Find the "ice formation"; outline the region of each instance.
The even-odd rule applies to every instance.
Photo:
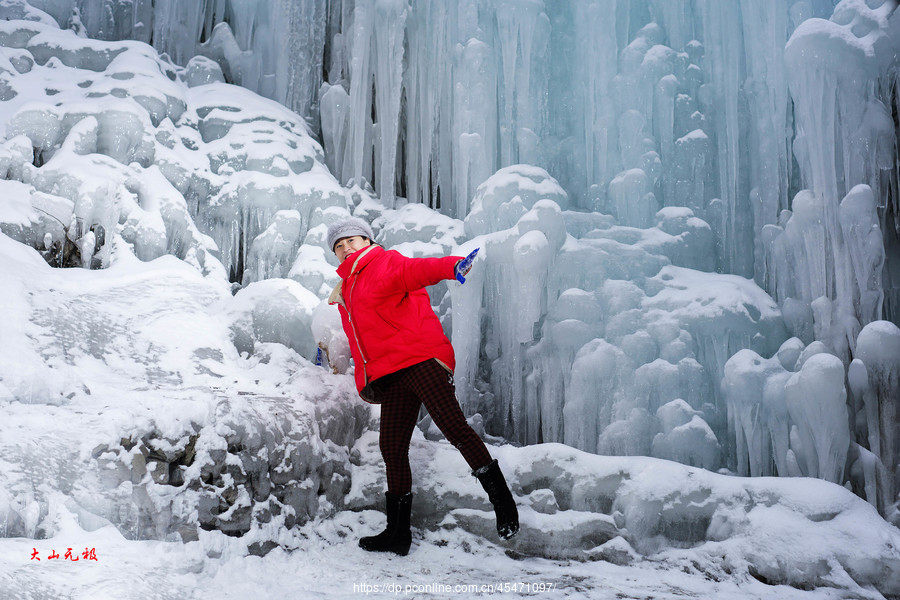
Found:
[[[596,449],[599,441],[564,434],[564,392],[571,374],[551,374],[553,361],[574,361],[576,348],[543,358],[563,330],[580,329],[575,340],[604,338],[626,354],[622,374],[663,359],[702,383],[682,393],[722,445],[721,465],[735,467],[742,459],[730,451],[735,409],[719,391],[725,361],[738,350],[751,347],[769,357],[786,337],[770,327],[712,339],[682,323],[660,335],[654,312],[672,307],[630,305],[631,329],[610,340],[599,314],[581,326],[546,323],[554,302],[569,288],[595,294],[603,281],[629,281],[649,299],[658,292],[644,282],[665,265],[751,277],[777,301],[788,333],[808,344],[819,340],[846,364],[854,357],[856,338],[863,326],[883,318],[896,321],[898,230],[896,129],[891,119],[899,18],[890,1],[803,2],[782,6],[704,1],[689,6],[595,0],[570,4],[523,0],[482,5],[473,0],[452,4],[310,0],[302,3],[247,3],[230,12],[223,0],[175,17],[177,2],[106,11],[74,1],[41,4],[57,23],[99,38],[148,40],[188,70],[180,75],[187,82],[233,81],[277,100],[305,116],[322,137],[324,149],[285,148],[277,159],[254,157],[217,139],[226,131],[260,126],[228,121],[235,109],[202,84],[191,101],[203,142],[211,145],[212,183],[192,181],[186,194],[233,280],[251,281],[285,272],[288,259],[273,248],[278,232],[269,228],[277,210],[300,212],[299,251],[289,272],[318,294],[326,283],[328,261],[304,246],[305,235],[323,219],[310,206],[340,208],[346,201],[332,180],[311,191],[294,187],[293,176],[326,164],[340,184],[372,188],[389,210],[407,201],[437,208],[447,216],[465,221],[467,238],[518,228],[491,262],[510,260],[514,271],[491,274],[482,304],[490,314],[483,332],[455,324],[463,355],[474,351],[475,337],[493,338],[477,356],[464,356],[464,382],[496,390],[464,394],[468,410],[484,412],[493,431],[526,442],[557,439]],[[602,428],[633,418],[647,431],[635,448],[647,453],[659,428],[655,404],[625,407],[607,417],[599,405],[617,402],[609,397],[569,411],[597,413]],[[389,213],[384,241],[422,255],[437,251],[425,229],[417,240],[391,235]],[[163,98],[139,95],[154,125],[162,115]],[[295,135],[304,125],[286,115],[272,142]],[[8,10],[46,23],[51,20],[18,0]],[[513,171],[522,177],[519,198],[502,191]],[[769,301],[747,302],[751,321],[769,312]],[[523,318],[500,314],[505,289]],[[142,243],[145,257],[161,250],[159,233]],[[351,210],[377,220],[383,211],[352,202]],[[284,61],[277,49],[286,43],[303,60]],[[608,392],[631,394],[624,375]],[[77,248],[87,247],[92,237],[79,230]],[[518,223],[541,200],[531,219],[540,226]],[[617,266],[607,265],[610,253],[624,258]],[[161,229],[145,218],[134,227]],[[273,270],[260,275],[262,254]],[[202,99],[203,94],[214,95],[219,109]],[[232,169],[252,171],[252,182]],[[561,219],[544,201],[557,203]]]
[[[35,406],[60,419],[83,410],[112,412],[74,452],[54,445],[61,458],[41,476],[85,485],[67,492],[85,529],[101,517],[134,538],[202,539],[204,528],[243,534],[258,554],[286,541],[273,531],[372,506],[382,485],[375,442],[377,415],[353,400],[349,353],[335,311],[322,302],[337,281],[335,258],[324,242],[328,225],[352,214],[371,221],[378,242],[412,256],[461,255],[482,248],[465,285],[442,283],[429,291],[458,357],[456,380],[463,409],[486,438],[534,447],[501,450],[527,508],[516,553],[629,564],[650,553],[686,565],[700,553],[714,575],[748,567],[760,580],[798,585],[874,586],[884,594],[898,594],[897,570],[896,533],[874,515],[900,524],[900,358],[896,123],[900,13],[890,1],[797,2],[793,4],[506,0],[496,3],[321,0],[185,4],[173,1],[0,0],[0,230],[5,308],[23,318],[1,321],[0,399],[17,423],[29,424]],[[420,468],[426,500],[421,525],[438,536],[454,528],[476,535],[489,517],[464,476],[441,478],[448,450],[425,420]],[[0,489],[8,536],[53,534],[47,498],[14,468]],[[788,532],[819,525],[866,550],[860,558],[830,545],[772,558],[758,548],[766,515],[785,515]],[[744,476],[815,477],[829,483],[746,481],[692,468]],[[4,462],[28,464],[26,447]]]

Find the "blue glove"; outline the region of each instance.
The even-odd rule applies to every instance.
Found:
[[[480,248],[477,248],[470,253],[467,257],[459,261],[455,267],[455,277],[461,284],[465,283],[465,275],[471,270],[473,262]]]

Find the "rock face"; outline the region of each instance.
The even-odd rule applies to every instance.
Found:
[[[125,487],[131,490],[131,510],[117,511],[128,516],[116,525],[136,538],[168,539],[177,534],[184,541],[196,540],[198,528],[240,536],[269,523],[289,529],[341,509],[350,485],[349,443],[356,439],[367,419],[366,409],[347,397],[342,403],[311,404],[284,397],[241,395],[219,399],[212,408],[212,419],[205,423],[189,421],[187,428],[175,435],[155,429],[133,433],[115,443],[98,445],[92,453],[113,497]],[[339,420],[334,418],[338,409],[344,416]]]

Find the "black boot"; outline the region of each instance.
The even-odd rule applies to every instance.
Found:
[[[364,537],[359,540],[359,546],[365,550],[377,552],[393,552],[401,556],[407,556],[411,543],[410,518],[412,493],[401,495],[386,493],[386,505],[387,527],[382,533],[374,536]]]
[[[519,530],[518,512],[515,502],[499,467],[498,461],[494,459],[489,464],[474,471],[473,475],[478,478],[495,509],[497,531],[500,537],[505,540],[513,537]]]

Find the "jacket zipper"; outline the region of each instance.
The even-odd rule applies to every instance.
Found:
[[[363,364],[364,380],[367,385],[368,383],[368,379],[366,367],[368,360],[362,346],[351,311],[349,308],[349,303],[350,297],[355,286],[355,277],[354,280],[354,285],[348,290],[347,299],[345,302],[345,308],[348,314],[348,319],[351,325],[358,349],[363,360]]]
[[[368,378],[366,366],[368,362],[366,354],[363,350],[362,344],[356,328],[352,313],[349,307],[349,303],[350,297],[355,286],[356,279],[354,277],[354,285],[348,286],[349,288],[343,302],[344,307],[347,312],[349,321],[351,326],[358,350],[363,361],[363,371],[365,384],[368,385]],[[369,252],[373,247],[371,244],[370,247],[363,251],[361,255],[356,259],[350,272],[351,276],[355,271],[356,267],[363,256]]]

